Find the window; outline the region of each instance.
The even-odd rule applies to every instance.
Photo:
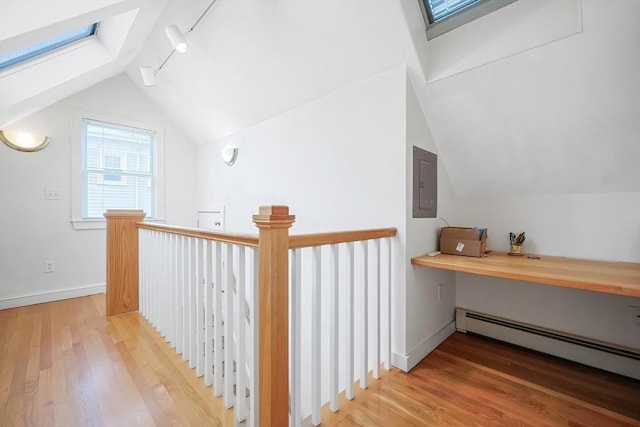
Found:
[[[104,178],[104,182],[115,182],[122,183],[122,175],[113,173],[114,169],[115,170],[121,169],[121,157],[113,155],[104,155],[104,165],[105,171]]]
[[[427,38],[431,39],[437,36],[445,33],[516,1],[517,0],[421,0],[420,2],[427,27]]]
[[[108,209],[142,209],[150,219],[156,217],[156,175],[154,161],[156,135],[154,131],[84,118],[82,122],[83,144],[83,184],[82,219],[103,219],[104,212]]]
[[[478,0],[427,0],[428,6],[427,10],[429,15],[429,22],[432,23],[440,21],[443,19],[476,2]]]
[[[96,35],[98,25],[96,22],[61,35],[27,46],[23,48],[0,55],[0,70],[23,63],[32,59],[49,53],[56,49],[67,46],[78,41]]]

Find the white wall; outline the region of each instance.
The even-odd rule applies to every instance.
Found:
[[[226,209],[226,227],[227,231],[257,232],[250,218],[261,204],[286,204],[296,218],[291,234],[387,227],[398,227],[398,236],[393,242],[393,350],[395,354],[405,355],[405,303],[399,296],[404,294],[406,257],[404,249],[405,239],[405,102],[406,68],[401,66],[321,98],[254,126],[243,130],[232,136],[203,146],[198,151],[198,168],[202,206],[224,204]],[[302,269],[302,331],[309,331],[311,310],[310,287],[311,269],[305,252]],[[327,325],[329,308],[328,275],[323,274],[321,302],[323,329],[321,360],[328,364],[329,352]],[[219,149],[229,142],[239,145],[238,161],[229,168],[220,161]],[[359,344],[362,336],[361,307],[355,304],[356,373],[360,372],[358,365],[362,348]],[[310,360],[310,334],[303,332],[302,360]],[[355,301],[361,301],[360,270],[356,268]],[[302,413],[310,412],[310,395],[302,394]],[[309,390],[309,369],[305,369],[301,380],[303,390]],[[356,246],[356,262],[361,257]],[[323,390],[327,391],[328,381],[324,381]]]
[[[150,124],[165,131],[166,218],[168,223],[195,226],[195,148],[181,133],[139,90],[126,75],[119,75],[55,104],[12,125],[12,129],[38,132],[49,135],[52,141],[47,148],[37,153],[19,153],[0,143],[0,308],[102,291],[105,280],[105,230],[74,230],[71,224],[70,184],[71,170],[71,116],[73,111],[81,110],[116,118],[121,117],[132,121]],[[60,189],[60,200],[44,200],[45,188]],[[55,260],[57,272],[44,274],[44,260]]]
[[[534,253],[599,260],[631,262],[640,262],[640,193],[613,193],[609,194],[566,194],[484,199],[457,199],[456,204],[456,224],[488,227],[488,245],[492,250],[508,251],[508,232],[526,231],[525,251]],[[640,298],[627,297],[492,278],[487,278],[464,274],[456,274],[456,305],[471,309],[604,341],[640,348],[640,337],[629,316],[629,305],[640,306]]]
[[[610,261],[640,262],[640,192],[629,193],[585,194],[553,194],[541,196],[529,196],[494,198],[461,198],[456,200],[456,219],[461,225],[474,226],[485,226],[489,229],[488,244],[491,249],[502,251],[508,251],[508,232],[526,231],[526,251],[551,255]]]
[[[331,94],[282,115],[200,148],[198,157],[200,208],[224,204],[226,208],[226,230],[256,233],[250,218],[260,204],[287,204],[297,217],[291,233],[316,232],[394,226],[399,229],[395,247],[393,310],[393,341],[394,365],[409,369],[452,332],[455,295],[453,274],[410,267],[410,258],[436,248],[440,219],[411,219],[412,145],[437,152],[436,148],[411,84],[406,77],[406,67],[402,66]],[[439,213],[450,216],[451,190],[444,165],[439,164]],[[233,167],[226,167],[219,158],[219,150],[227,144],[239,145],[239,158]],[[438,284],[442,284],[440,302],[438,296]]]
[[[407,114],[406,121],[407,136],[406,141],[406,173],[405,190],[406,198],[405,211],[407,228],[406,251],[406,294],[403,300],[405,305],[397,309],[406,311],[406,357],[398,362],[398,366],[408,371],[438,345],[445,338],[454,331],[455,288],[454,273],[442,270],[422,268],[410,266],[411,258],[437,249],[439,232],[443,222],[438,218],[412,218],[412,169],[413,145],[437,154],[438,151],[415,93],[414,87],[411,81],[407,78],[406,95]],[[446,218],[452,216],[453,196],[446,169],[439,156],[438,161],[438,216]]]
[[[291,232],[298,233],[396,226],[400,228],[404,218],[404,96],[405,67],[400,67],[321,98],[223,139],[204,145],[198,152],[199,190],[200,207],[221,203],[226,205],[226,230],[255,233],[256,229],[250,218],[261,204],[287,204],[297,218]],[[238,161],[230,168],[221,162],[219,150],[228,143],[237,144],[239,148]]]
[[[621,0],[581,0],[583,32],[429,83],[420,98],[430,127],[445,163],[456,195],[460,197],[496,197],[566,193],[607,193],[640,191],[640,78],[640,2]],[[516,28],[527,15],[515,16],[505,13],[526,5],[542,10],[558,2],[531,0],[521,0],[483,18],[505,16],[495,26]],[[470,50],[479,51],[501,34],[495,31],[487,35],[475,20],[464,29]],[[539,20],[538,31],[547,31],[548,20]]]

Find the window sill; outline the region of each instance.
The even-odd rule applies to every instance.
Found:
[[[102,229],[106,229],[106,220],[102,219],[72,219],[71,222],[75,230],[85,230]],[[153,218],[146,218],[144,222],[161,223],[165,223],[165,219]]]

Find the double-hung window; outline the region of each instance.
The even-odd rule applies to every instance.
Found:
[[[84,118],[82,122],[83,148],[83,165],[82,176],[83,180],[82,215],[83,220],[103,219],[104,212],[109,209],[143,209],[149,219],[156,217],[156,170],[155,166],[156,142],[156,132],[149,130]]]

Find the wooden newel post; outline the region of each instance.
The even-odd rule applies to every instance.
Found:
[[[259,400],[258,418],[260,427],[280,427],[288,425],[289,401],[288,322],[288,231],[296,217],[290,214],[288,206],[264,206],[259,208],[259,214],[253,216],[253,221],[259,229],[259,248],[260,252],[259,273],[259,289],[257,305],[259,312]]]
[[[107,235],[106,292],[106,316],[137,310],[139,302],[138,293],[139,268],[138,263],[138,230],[135,224],[144,220],[145,214],[142,210],[108,210],[105,215],[107,222]]]

